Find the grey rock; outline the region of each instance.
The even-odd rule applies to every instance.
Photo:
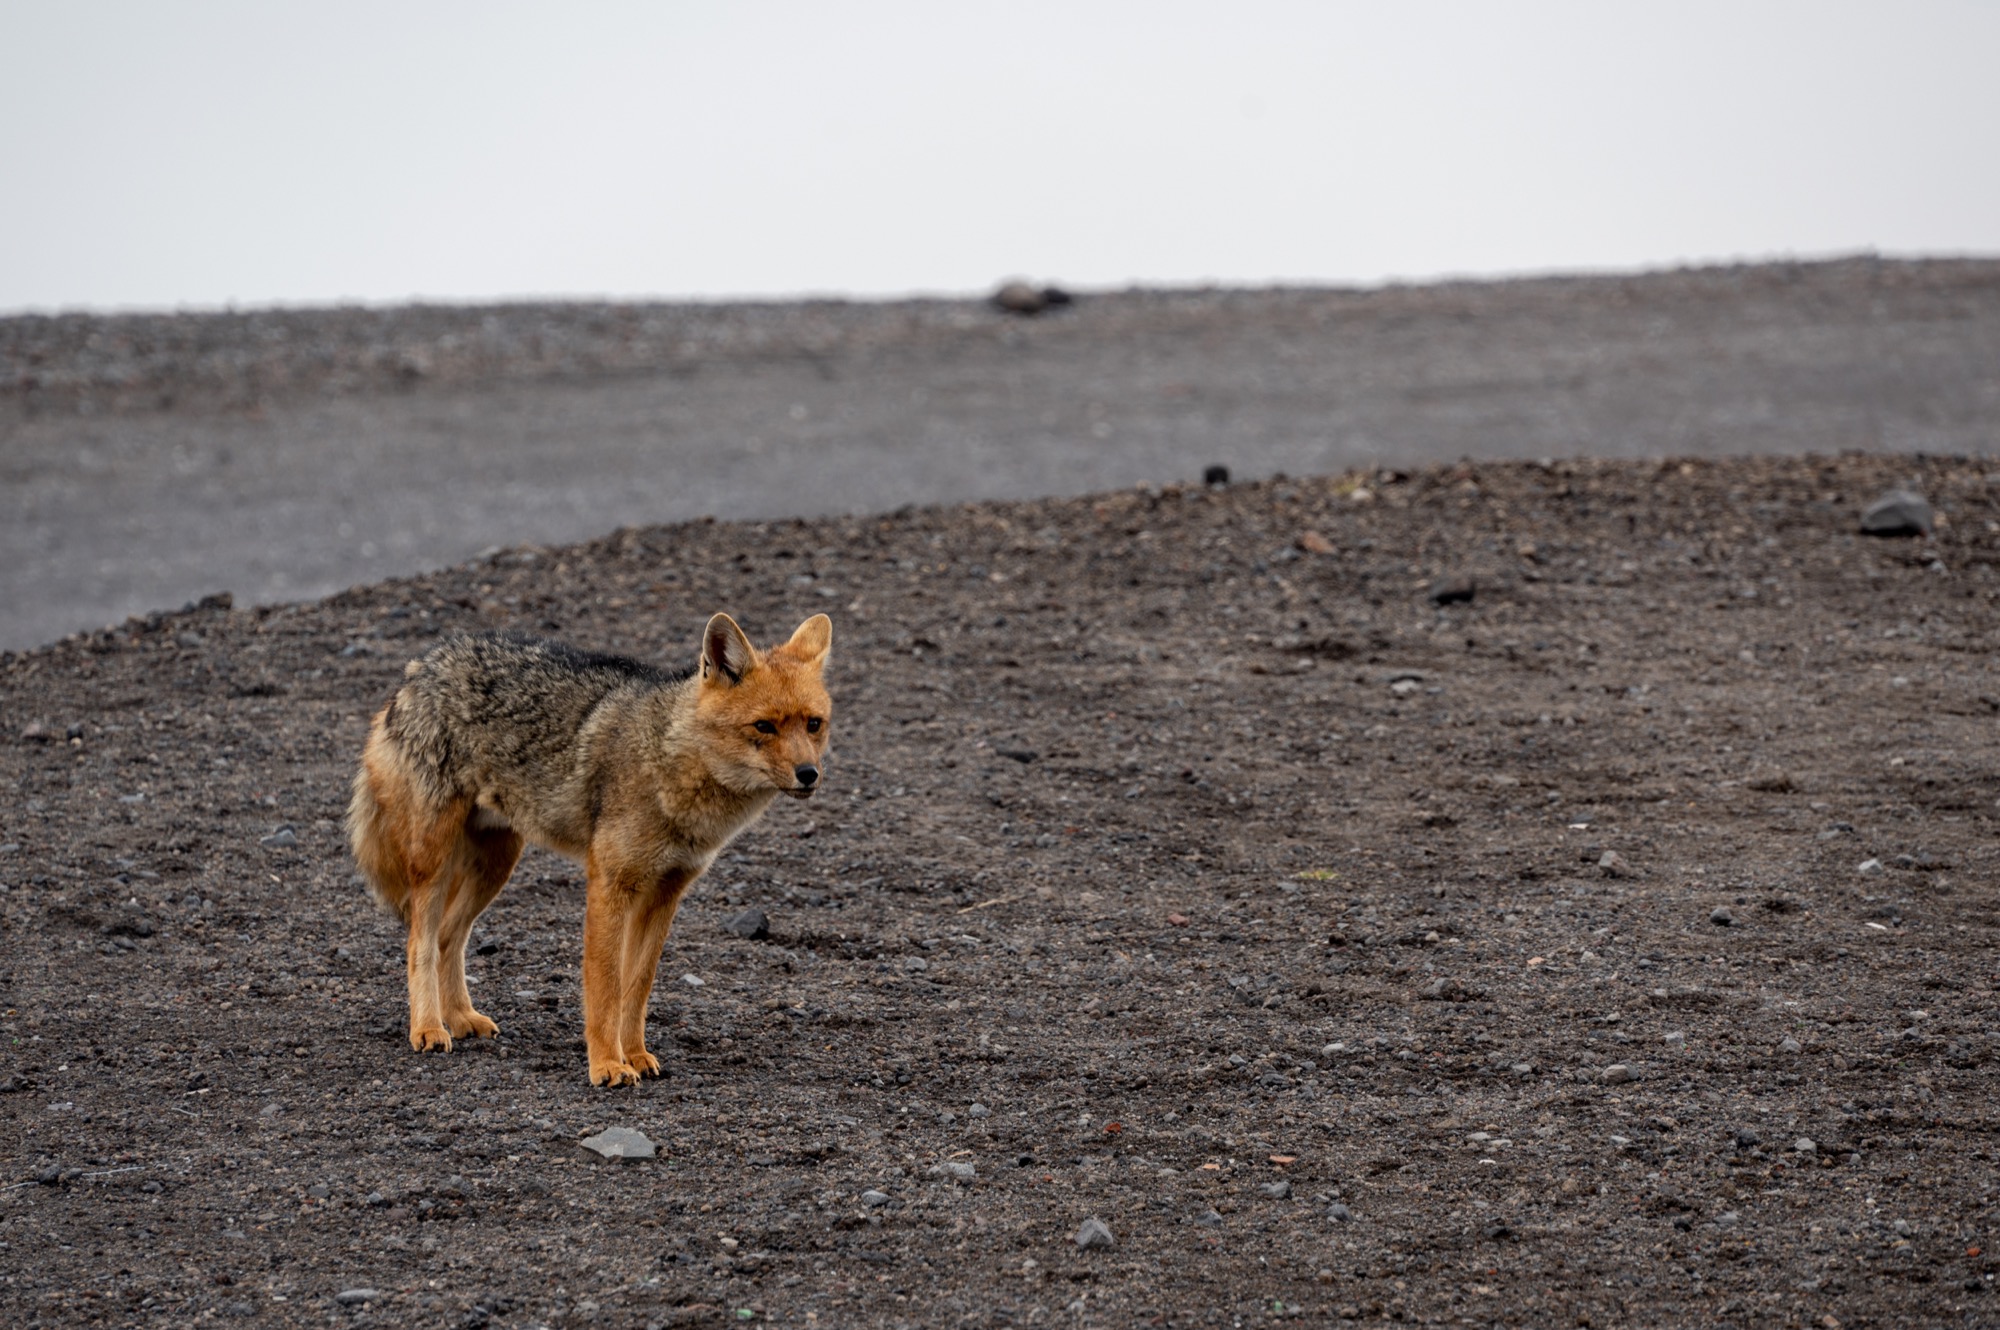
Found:
[[[990,1117],[992,1111],[982,1103],[974,1102],[968,1107],[967,1116],[971,1119],[984,1119]]]
[[[1600,858],[1597,865],[1608,877],[1621,878],[1636,876],[1636,872],[1627,860],[1615,851],[1606,850]]]
[[[1106,1223],[1094,1216],[1085,1220],[1075,1236],[1074,1241],[1078,1249],[1087,1250],[1099,1248],[1109,1248],[1115,1245],[1115,1237]]]
[[[1261,1185],[1260,1190],[1264,1196],[1276,1199],[1282,1199],[1289,1198],[1292,1193],[1292,1186],[1289,1180],[1280,1180],[1271,1183]]]
[[[977,1172],[974,1164],[964,1161],[946,1161],[932,1167],[929,1171],[933,1176],[948,1176],[960,1182],[970,1182],[976,1178]]]
[[[335,1294],[335,1302],[344,1306],[352,1306],[379,1300],[383,1296],[376,1288],[358,1287],[343,1290]]]
[[[859,1198],[861,1205],[871,1208],[876,1208],[887,1204],[891,1198],[885,1193],[879,1190],[871,1189],[862,1193]]]
[[[1599,1076],[1600,1081],[1607,1084],[1620,1084],[1630,1082],[1636,1079],[1636,1074],[1628,1064],[1618,1063],[1609,1066],[1603,1069]]]
[[[1859,528],[1865,534],[1882,537],[1925,536],[1931,535],[1935,524],[1933,511],[1922,495],[1904,489],[1893,489],[1880,497],[1865,510]]]
[[[1354,1215],[1344,1203],[1336,1201],[1329,1207],[1328,1218],[1335,1222],[1343,1223],[1353,1221]]]
[[[1197,1215],[1194,1221],[1197,1225],[1208,1227],[1219,1227],[1224,1223],[1221,1215],[1213,1209],[1208,1209]]]
[[[1432,604],[1443,605],[1469,603],[1474,600],[1477,588],[1476,580],[1472,575],[1462,573],[1442,577],[1432,584],[1429,595]]]
[[[1226,465],[1213,464],[1205,467],[1203,473],[1203,483],[1208,486],[1225,486],[1229,484],[1231,472]]]
[[[1718,907],[1711,912],[1709,918],[1710,922],[1720,927],[1731,927],[1735,922],[1733,914],[1727,907]]]
[[[1050,304],[1043,290],[1022,281],[1010,281],[1001,285],[991,296],[992,304],[1002,312],[1023,316],[1031,316],[1043,312]]]
[[[635,1129],[624,1127],[613,1127],[581,1141],[581,1146],[607,1159],[641,1159],[656,1157],[656,1147],[648,1137]]]
[[[761,940],[769,937],[769,921],[764,912],[751,907],[732,916],[724,922],[723,927],[726,932],[748,940]]]
[[[1815,1154],[1817,1150],[1817,1143],[1809,1137],[1800,1137],[1793,1142],[1792,1149],[1798,1154]]]
[[[1749,1129],[1739,1129],[1734,1133],[1733,1142],[1738,1149],[1752,1149],[1761,1143],[1761,1138],[1753,1131]]]
[[[1787,1054],[1797,1054],[1802,1052],[1802,1046],[1798,1040],[1788,1036],[1780,1043],[1779,1052]]]
[[[260,839],[259,844],[268,849],[284,849],[297,847],[300,843],[294,828],[289,825],[283,825],[270,834]]]
[[[1875,876],[1884,872],[1884,867],[1880,859],[1870,858],[1861,862],[1857,867],[1857,873],[1863,876]]]

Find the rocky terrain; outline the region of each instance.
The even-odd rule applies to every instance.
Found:
[[[0,657],[0,1319],[11,1325],[908,1325],[1961,1325],[1995,1323],[1994,999],[2000,474],[1976,456],[1849,454],[1774,458],[1462,463],[784,521],[633,526],[577,546],[523,547],[299,605],[203,604]],[[578,1011],[579,869],[533,851],[475,935],[475,994],[502,1034],[424,1058],[405,1043],[400,933],[355,884],[337,822],[364,730],[408,659],[448,632],[510,628],[679,663],[718,608],[767,640],[821,609],[834,616],[835,751],[822,797],[776,809],[737,843],[682,912],[653,1002],[666,1074],[623,1093],[586,1085]],[[1897,484],[1925,493],[1938,514],[1932,536],[1863,537],[1862,507]],[[579,1143],[614,1126],[645,1133],[655,1158],[604,1161]]]
[[[1857,260],[1356,290],[1316,289],[1093,292],[1031,319],[973,300],[735,305],[562,304],[0,318],[0,648],[20,649],[227,590],[244,606],[292,601],[461,562],[490,547],[588,540],[614,528],[712,516],[757,519],[877,512],[908,504],[1043,497],[1194,478],[1220,463],[1241,479],[1472,459],[1880,451],[1974,453],[2000,447],[2000,262]]]

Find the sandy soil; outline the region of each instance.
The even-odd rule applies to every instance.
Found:
[[[22,648],[227,589],[244,605],[307,597],[464,560],[493,545],[584,540],[620,526],[714,516],[757,519],[888,510],[905,503],[1032,497],[1192,479],[1219,462],[1243,479],[1457,459],[1833,452],[1849,449],[1975,453],[2000,447],[2000,262],[1847,262],[1374,290],[1137,292],[1096,295],[1039,320],[1012,319],[975,302],[680,307],[572,305],[0,320],[0,648]]]
[[[1963,459],[1852,456],[1728,461],[1485,464],[768,524],[700,523],[630,530],[576,548],[516,552],[291,608],[201,608],[0,658],[0,1038],[0,1319],[10,1324],[653,1325],[1724,1325],[1958,1325],[1995,1323],[1995,715],[2000,476]],[[825,796],[772,811],[700,887],[669,947],[654,1018],[671,1036],[665,1078],[619,1093],[586,1086],[577,1007],[578,870],[533,853],[477,933],[476,991],[502,1036],[422,1058],[404,1042],[399,930],[355,886],[336,822],[366,722],[409,658],[445,632],[509,627],[678,662],[719,607],[765,638],[822,609],[835,617],[836,742]],[[1944,517],[1934,540],[1857,536],[1861,504],[1901,482],[1920,485]],[[577,1142],[614,1124],[648,1132],[661,1158],[606,1165]],[[770,917],[764,941],[721,928],[751,906]],[[1116,1243],[1083,1251],[1073,1239],[1096,1216]],[[1472,600],[1435,605],[1449,578],[1471,575]]]

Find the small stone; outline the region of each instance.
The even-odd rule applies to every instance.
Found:
[[[197,649],[205,645],[204,640],[199,633],[192,631],[182,631],[175,636],[176,644],[185,649]]]
[[[1230,482],[1231,471],[1226,465],[1212,464],[1204,468],[1203,475],[1203,483],[1208,486],[1227,486]]]
[[[748,940],[761,940],[769,937],[769,920],[762,910],[750,908],[732,916],[724,922],[723,927],[726,932]]]
[[[1432,584],[1429,594],[1430,601],[1438,606],[1473,602],[1476,594],[1476,580],[1469,574],[1455,574],[1438,579]]]
[[[1332,541],[1316,530],[1306,530],[1295,539],[1295,546],[1304,553],[1323,555],[1333,554],[1336,548]]]
[[[688,986],[698,988],[704,986],[705,982],[698,975],[691,973],[684,973],[681,977],[681,982]]]
[[[866,1207],[877,1208],[887,1204],[891,1198],[885,1193],[879,1190],[871,1189],[862,1193],[859,1198],[861,1204]]]
[[[48,726],[40,721],[33,721],[24,726],[19,732],[19,737],[24,742],[45,743],[53,741],[53,735]]]
[[[653,1142],[641,1132],[631,1128],[614,1127],[580,1141],[581,1146],[607,1159],[642,1159],[655,1157],[656,1148]]]
[[[1808,1137],[1800,1137],[1793,1142],[1792,1149],[1798,1154],[1815,1154],[1817,1150],[1817,1143]]]
[[[1864,534],[1881,537],[1930,536],[1935,526],[1934,512],[1923,496],[1907,489],[1893,489],[1881,496],[1865,510],[1861,518],[1860,529]]]
[[[1213,1209],[1208,1209],[1197,1215],[1194,1220],[1195,1224],[1206,1227],[1220,1227],[1224,1223],[1221,1215]]]
[[[1290,1181],[1282,1179],[1271,1183],[1261,1185],[1260,1190],[1264,1196],[1274,1199],[1285,1199],[1290,1197],[1292,1193],[1292,1187]]]
[[[1761,1139],[1754,1131],[1747,1129],[1738,1129],[1733,1136],[1733,1142],[1738,1149],[1752,1149],[1761,1144]]]
[[[1735,922],[1733,914],[1727,907],[1718,907],[1711,912],[1709,918],[1710,922],[1720,927],[1731,927]]]
[[[1636,1080],[1636,1074],[1628,1064],[1618,1063],[1606,1067],[1599,1075],[1600,1081],[1607,1084],[1621,1084]]]
[[[974,1102],[967,1108],[967,1118],[976,1120],[991,1117],[991,1111],[984,1103]]]
[[[344,1306],[360,1305],[380,1299],[382,1295],[377,1289],[360,1287],[343,1290],[335,1294],[335,1302]]]
[[[1109,1248],[1115,1245],[1115,1238],[1108,1226],[1099,1218],[1093,1216],[1084,1222],[1075,1236],[1075,1243],[1079,1249],[1088,1250],[1099,1248]]]
[[[1863,861],[1857,866],[1857,873],[1863,876],[1872,876],[1879,875],[1884,872],[1884,866],[1879,859],[1871,858]]]
[[[1620,878],[1635,876],[1634,871],[1628,861],[1615,851],[1605,851],[1596,865],[1609,877]]]
[[[1796,1038],[1786,1037],[1779,1046],[1779,1052],[1786,1054],[1797,1054],[1802,1052],[1802,1046]]]
[[[297,847],[300,843],[294,828],[288,824],[279,827],[272,833],[260,839],[259,844],[266,849],[285,849]]]
[[[1332,1221],[1339,1223],[1351,1222],[1355,1217],[1350,1209],[1343,1203],[1336,1201],[1329,1207],[1328,1218]]]
[[[1687,1035],[1684,1031],[1668,1031],[1663,1036],[1663,1042],[1670,1046],[1679,1047],[1685,1045]]]
[[[1049,305],[1048,299],[1042,290],[1026,282],[1017,280],[1004,283],[992,294],[991,303],[1002,312],[1022,316],[1032,316],[1043,312]]]
[[[930,1174],[937,1176],[948,1176],[960,1182],[969,1182],[975,1179],[977,1175],[975,1164],[964,1161],[946,1161],[932,1167]]]

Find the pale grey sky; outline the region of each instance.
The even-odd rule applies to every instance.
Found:
[[[1842,253],[2000,254],[2000,2],[1981,0],[1503,3],[1092,3],[590,4],[0,0],[0,310],[568,296],[659,297],[979,291],[1011,273],[1088,286],[1280,281],[1355,282]]]

